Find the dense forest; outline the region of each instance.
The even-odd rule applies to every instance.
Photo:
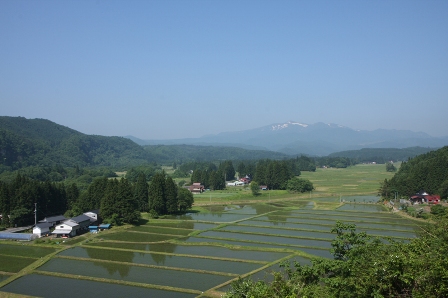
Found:
[[[155,161],[160,164],[171,164],[174,162],[181,164],[187,162],[195,161],[200,162],[209,161],[232,160],[236,161],[239,160],[255,160],[267,158],[276,159],[282,159],[290,157],[285,154],[277,152],[264,150],[251,150],[234,147],[218,146],[177,145],[145,145],[143,147],[147,152],[150,159]]]
[[[389,161],[405,161],[418,155],[420,155],[436,149],[437,148],[412,147],[407,148],[365,148],[358,150],[352,150],[337,152],[330,154],[329,157],[343,157],[348,158],[357,163],[367,163],[374,162],[382,164],[386,163]]]
[[[97,178],[83,192],[75,184],[67,185],[63,183],[41,182],[17,174],[13,181],[8,183],[0,181],[0,226],[26,225],[34,223],[34,211],[37,204],[36,219],[40,220],[46,217],[64,213],[68,218],[90,210],[99,210],[103,221],[119,225],[123,223],[136,223],[140,218],[140,213],[149,211],[154,216],[183,212],[192,207],[193,201],[193,196],[188,190],[181,188],[175,184],[173,179],[162,171],[154,174],[149,185],[145,173],[139,172],[136,182],[123,178],[119,179]]]
[[[433,151],[420,155],[402,163],[396,174],[390,179],[383,182],[380,189],[380,194],[384,197],[393,198],[396,192],[398,192],[399,196],[409,196],[414,194],[421,190],[424,190],[431,194],[439,194],[443,198],[448,198],[448,145],[438,150]]]
[[[58,165],[65,167],[111,166],[116,168],[151,162],[146,152],[142,147],[127,139],[120,137],[110,137],[86,135],[44,119],[27,119],[20,117],[0,117],[0,172],[15,170],[32,166],[51,167]]]

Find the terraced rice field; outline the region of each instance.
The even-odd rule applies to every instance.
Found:
[[[376,204],[359,204],[372,198],[357,197],[344,199],[348,204],[334,203],[335,198],[310,199],[271,204],[235,205],[203,207],[203,211],[165,219],[151,220],[147,224],[127,229],[118,229],[87,236],[85,240],[66,247],[59,246],[60,252],[47,260],[39,262],[40,258],[55,252],[54,248],[0,244],[0,280],[1,292],[48,297],[59,297],[63,291],[65,297],[130,297],[220,297],[228,288],[231,281],[240,277],[251,276],[255,279],[270,278],[269,271],[279,270],[281,261],[309,264],[312,257],[331,258],[331,242],[335,236],[330,232],[337,220],[356,224],[359,229],[373,235],[389,237],[404,241],[415,236],[419,227],[416,222],[396,216]],[[22,268],[29,268],[28,274],[9,282]],[[75,288],[80,290],[72,293],[66,288]],[[332,210],[326,205],[330,200]]]

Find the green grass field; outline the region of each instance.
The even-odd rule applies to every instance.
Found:
[[[302,172],[301,178],[309,179],[315,186],[314,196],[328,196],[372,194],[376,194],[380,186],[380,182],[384,181],[384,179],[390,179],[394,174],[394,173],[386,171],[385,165],[379,164],[361,164],[343,169],[330,168],[324,169],[320,168],[316,169],[316,172]],[[394,164],[398,168],[400,164]]]
[[[302,198],[335,197],[335,203],[340,196],[369,195],[376,195],[380,186],[381,182],[392,177],[395,173],[387,172],[384,164],[361,164],[359,165],[339,169],[333,168],[319,168],[314,172],[307,172],[303,171],[300,177],[311,181],[315,188],[314,192],[301,194],[293,194],[280,190],[276,190],[262,191],[259,196],[254,197],[248,187],[229,187],[225,190],[219,191],[207,191],[201,194],[194,194],[195,206],[201,206],[211,204],[229,204],[239,202],[263,202],[283,200]],[[398,168],[401,164],[394,164]]]

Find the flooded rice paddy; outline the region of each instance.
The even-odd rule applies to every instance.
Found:
[[[365,231],[369,234],[401,240],[415,237],[419,226],[413,221],[404,219],[386,211],[381,205],[360,203],[373,201],[375,197],[342,198],[347,203],[334,210],[328,210],[328,203],[339,202],[341,198],[330,197],[305,201],[294,201],[247,205],[228,205],[203,207],[200,212],[194,212],[184,215],[149,221],[145,224],[127,229],[117,229],[89,236],[78,242],[45,261],[38,261],[60,248],[0,243],[0,286],[13,274],[29,266],[34,266],[30,273],[11,282],[0,288],[0,292],[10,292],[19,294],[46,297],[60,297],[61,293],[66,297],[204,297],[218,297],[228,288],[231,281],[241,276],[270,280],[272,270],[279,270],[281,261],[309,264],[311,257],[331,258],[331,242],[335,236],[331,231],[337,221],[356,224],[358,231]],[[325,210],[318,209],[326,204]],[[73,292],[66,289],[78,289]]]
[[[168,298],[183,298],[196,297],[197,295],[193,294],[171,291],[162,290],[116,284],[87,280],[72,278],[68,278],[53,276],[49,276],[37,274],[31,274],[20,278],[0,289],[2,291],[38,297],[61,297],[68,298],[91,297],[122,297],[145,298],[149,297]]]

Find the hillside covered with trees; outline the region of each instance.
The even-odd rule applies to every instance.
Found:
[[[31,166],[52,167],[58,165],[64,167],[108,166],[117,167],[136,165],[151,162],[146,151],[141,147],[128,139],[120,137],[111,137],[87,135],[44,119],[28,119],[21,117],[0,117],[0,172],[7,170],[15,170]]]
[[[399,196],[409,196],[414,194],[421,190],[424,190],[429,193],[441,195],[441,198],[448,198],[448,146],[443,147],[443,148],[420,155],[413,158],[408,161],[402,163],[396,174],[390,179],[383,182],[380,189],[381,196],[388,198],[393,198],[395,193],[398,192]]]
[[[328,157],[343,157],[351,159],[355,162],[358,163],[374,162],[382,164],[391,161],[405,161],[418,155],[420,155],[436,149],[435,148],[415,147],[411,147],[407,148],[365,148],[357,150],[351,150],[332,153]]]

